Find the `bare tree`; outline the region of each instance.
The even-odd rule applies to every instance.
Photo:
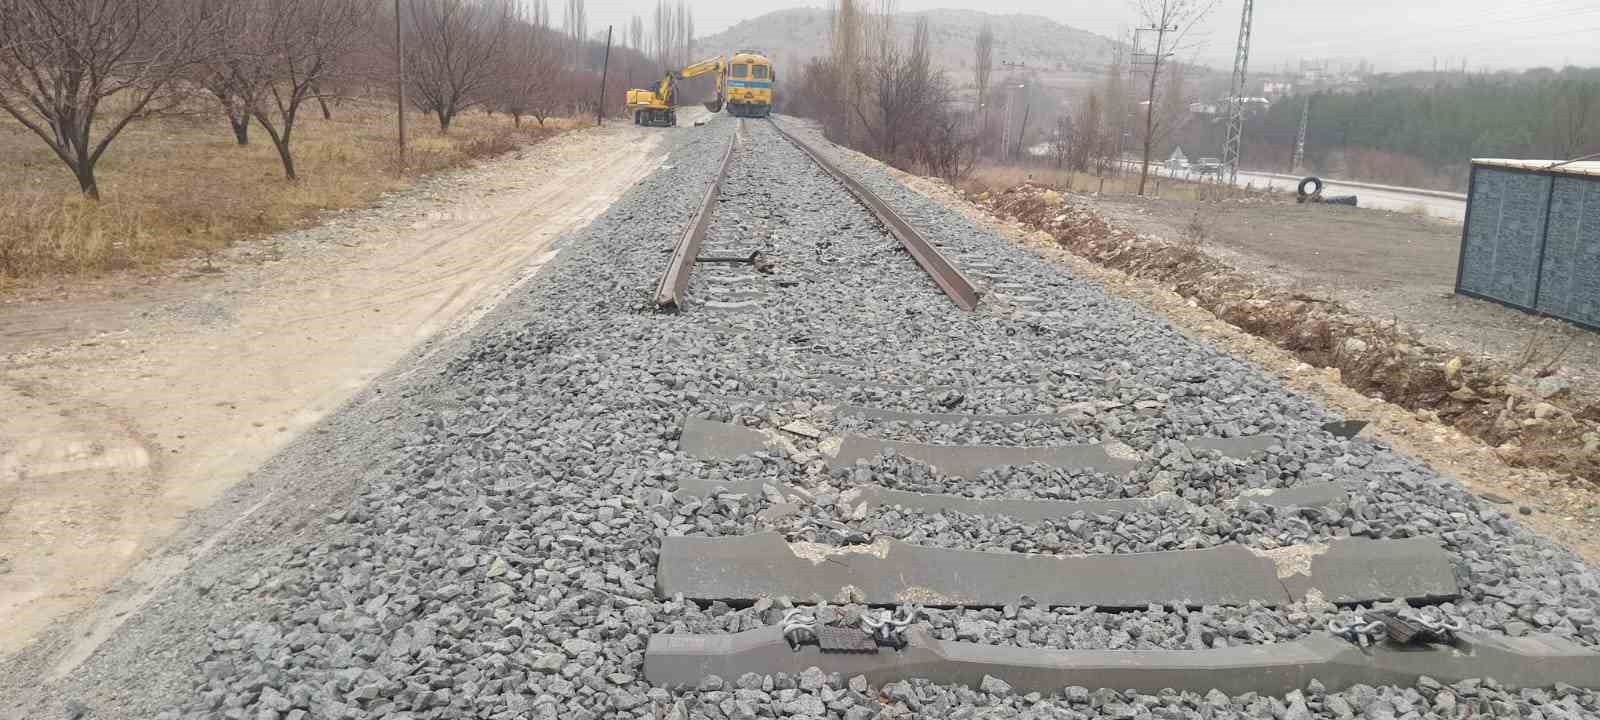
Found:
[[[1066,167],[1071,155],[1073,127],[1070,114],[1064,113],[1057,118],[1051,149],[1055,161],[1055,165],[1058,170]]]
[[[574,68],[581,67],[583,60],[583,49],[587,40],[587,20],[585,0],[568,0],[564,17],[564,29],[568,44],[568,60]]]
[[[1551,110],[1543,115],[1547,118],[1542,124],[1549,148],[1548,153],[1552,158],[1564,160],[1578,157],[1590,148],[1595,147],[1595,138],[1600,136],[1600,83],[1575,77],[1551,84],[1555,91],[1548,105]]]
[[[917,137],[927,131],[923,124],[945,101],[948,95],[943,76],[933,71],[929,46],[929,27],[926,16],[917,18],[909,51],[902,58],[894,44],[875,50],[882,56],[875,60],[870,73],[872,81],[870,91],[872,102],[854,105],[855,112],[879,152],[886,158],[896,159],[905,137]]]
[[[980,136],[987,134],[988,96],[993,65],[994,35],[989,22],[985,21],[976,39],[974,71],[974,81],[977,93],[977,103],[974,111],[980,116],[981,131]]]
[[[334,73],[339,57],[350,50],[354,37],[364,28],[375,7],[370,0],[233,0],[225,12],[233,16],[227,27],[237,29],[218,39],[219,50],[212,56],[213,75],[232,75],[233,88],[249,113],[266,132],[277,150],[287,180],[298,180],[291,145],[299,110],[305,101],[317,96],[317,88]]]
[[[694,42],[695,38],[693,13],[692,7],[683,2],[684,14],[684,30],[683,34],[684,54],[684,65],[694,61]]]
[[[408,95],[420,111],[435,114],[442,132],[447,132],[456,115],[484,100],[497,76],[500,57],[511,22],[508,7],[479,0],[411,0],[409,11],[411,38],[407,41]]]
[[[855,137],[855,122],[849,108],[856,107],[860,99],[861,83],[857,81],[862,71],[863,18],[854,0],[839,0],[832,10],[830,29],[830,48],[836,81],[841,83],[839,94],[843,101],[837,110],[837,119],[832,123],[835,140],[849,144]]]
[[[0,108],[45,142],[72,172],[85,196],[98,200],[100,196],[94,168],[107,148],[132,121],[169,110],[181,101],[183,83],[207,38],[210,23],[186,0],[0,0]],[[104,119],[104,130],[96,136],[95,123]]]
[[[536,24],[528,24],[525,17],[524,22],[511,32],[495,89],[498,107],[512,116],[515,126],[520,127],[523,116],[533,116],[542,127],[545,120],[558,106],[557,99],[561,90],[560,83],[564,74],[561,59],[561,44],[564,40],[546,28]]]
[[[237,145],[248,145],[251,119],[248,97],[248,80],[239,62],[230,62],[223,58],[219,58],[202,71],[200,82],[219,102],[232,131]],[[224,24],[222,37],[238,37],[234,33],[235,29]],[[242,34],[242,27],[237,31]]]
[[[866,14],[864,23],[866,38],[866,61],[869,65],[881,59],[887,59],[896,53],[897,41],[895,34],[895,17],[898,12],[898,0],[875,0],[875,6],[872,11]]]
[[[1209,12],[1216,4],[1216,0],[1134,0],[1137,11],[1150,32],[1156,36],[1154,51],[1140,57],[1140,61],[1148,65],[1150,73],[1142,144],[1143,148],[1140,180],[1138,193],[1143,196],[1147,183],[1152,152],[1157,140],[1158,125],[1157,118],[1159,103],[1157,91],[1162,69],[1167,65],[1167,60],[1182,48],[1185,37]]]
[[[672,43],[671,13],[666,0],[658,0],[652,16],[653,43],[653,54],[660,69],[666,69],[672,67],[670,54]]]
[[[1101,129],[1102,109],[1098,92],[1092,89],[1078,113],[1078,119],[1074,122],[1069,163],[1074,170],[1086,171],[1103,148],[1103,142]]]
[[[1126,141],[1131,135],[1133,116],[1136,111],[1128,68],[1127,48],[1131,45],[1131,33],[1128,42],[1117,44],[1113,51],[1111,63],[1107,66],[1102,89],[1102,106],[1100,142],[1101,146],[1097,148],[1096,157],[1100,159],[1096,173],[1103,173],[1110,169],[1114,171],[1121,166],[1111,160],[1120,160]]]

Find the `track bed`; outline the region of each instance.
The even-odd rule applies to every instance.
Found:
[[[1252,717],[1459,716],[1465,712],[1572,718],[1600,712],[1600,634],[1600,574],[1421,465],[1362,439],[1329,434],[1327,413],[1247,366],[981,230],[793,124],[786,128],[869,191],[972,282],[978,302],[966,310],[908,246],[807,154],[763,121],[716,118],[703,128],[679,130],[674,158],[576,239],[501,332],[476,341],[393,422],[391,449],[334,524],[286,547],[261,550],[253,567],[211,588],[212,598],[237,604],[230,618],[209,625],[209,652],[192,660],[190,699],[172,698],[170,716],[494,718]],[[1460,644],[1369,648],[1329,632],[1376,608],[1454,625]],[[655,302],[675,249],[702,208],[707,222],[668,314]],[[892,647],[860,637],[883,610],[905,622]]]

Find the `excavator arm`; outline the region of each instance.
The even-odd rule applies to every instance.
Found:
[[[672,98],[671,94],[676,79],[687,79],[710,73],[716,73],[716,95],[714,100],[705,102],[705,107],[712,112],[721,112],[725,97],[725,78],[726,62],[722,56],[716,56],[687,66],[674,73],[670,71],[662,81],[662,86],[668,93],[661,96],[668,99],[670,106]]]

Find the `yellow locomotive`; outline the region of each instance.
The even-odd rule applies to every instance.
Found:
[[[726,78],[727,92],[726,104],[729,114],[740,117],[767,117],[772,110],[776,77],[771,61],[766,57],[756,52],[741,50],[730,58]]]

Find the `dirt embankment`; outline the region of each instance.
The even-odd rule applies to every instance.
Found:
[[[1340,382],[1358,391],[1438,419],[1491,446],[1508,465],[1553,470],[1571,481],[1591,486],[1600,478],[1600,402],[1590,393],[1575,387],[1568,379],[1552,374],[1559,359],[1556,348],[1531,347],[1519,367],[1430,346],[1400,325],[1363,316],[1340,303],[1272,287],[1202,252],[1196,244],[1166,241],[1137,233],[1107,220],[1091,206],[1047,188],[1026,184],[1004,191],[970,198],[990,212],[1045,232],[1069,251],[1135,277],[1161,282],[1223,320],[1285,348],[1310,365],[1336,369]]]

